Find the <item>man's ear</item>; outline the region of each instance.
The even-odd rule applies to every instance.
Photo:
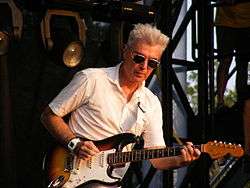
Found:
[[[123,43],[121,48],[123,48],[121,50],[123,53],[127,50],[128,46],[128,45]]]
[[[129,48],[128,45],[123,43],[124,44],[120,47],[122,48],[121,51],[122,52],[121,55],[121,60],[124,60],[124,56],[127,56],[125,54]]]

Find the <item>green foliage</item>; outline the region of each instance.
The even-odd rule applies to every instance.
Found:
[[[187,78],[187,87],[186,89],[187,97],[194,112],[197,113],[198,111],[198,85],[197,81],[198,75],[197,71],[190,71],[189,73],[188,71]]]
[[[186,91],[189,102],[195,113],[199,112],[198,111],[198,72],[196,71],[189,71],[187,74],[187,86]],[[237,99],[237,95],[235,89],[227,88],[225,93],[224,100],[226,106],[230,107],[235,103]],[[218,61],[215,61],[215,79],[218,65]],[[215,103],[217,103],[216,95],[215,97]],[[216,87],[215,90],[216,92]]]
[[[230,90],[232,89],[228,90],[227,89],[224,99],[225,105],[230,107],[233,106],[237,99],[237,95],[235,90]]]

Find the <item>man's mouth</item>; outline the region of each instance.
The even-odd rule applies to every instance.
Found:
[[[141,72],[135,72],[136,76],[143,77],[145,76],[145,73]]]

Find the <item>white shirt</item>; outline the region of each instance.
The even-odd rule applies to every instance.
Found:
[[[92,140],[99,140],[118,134],[126,132],[135,134],[136,135],[143,135],[145,147],[158,146],[165,146],[162,128],[162,111],[160,102],[157,97],[147,88],[143,84],[133,95],[130,101],[128,102],[119,84],[119,73],[120,63],[117,66],[108,68],[94,68],[83,70],[77,73],[70,82],[49,105],[53,112],[58,116],[62,117],[71,112],[69,123],[69,126],[75,134]]]

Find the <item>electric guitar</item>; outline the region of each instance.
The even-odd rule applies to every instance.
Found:
[[[98,141],[93,141],[100,151],[100,153],[89,160],[82,160],[63,147],[59,146],[46,155],[43,167],[46,173],[47,182],[46,183],[47,187],[53,187],[74,188],[79,186],[84,187],[84,185],[89,185],[97,183],[109,186],[112,185],[118,185],[123,177],[130,162],[140,161],[142,160],[181,155],[180,151],[184,146],[179,146],[156,149],[147,149],[135,150],[123,152],[122,150],[126,145],[136,142],[138,138],[134,134],[128,133],[123,133]],[[208,153],[212,159],[218,159],[228,154],[236,158],[243,156],[244,152],[240,145],[228,144],[217,142],[207,142],[209,143],[194,146],[202,152]],[[123,173],[118,172],[123,170]]]

